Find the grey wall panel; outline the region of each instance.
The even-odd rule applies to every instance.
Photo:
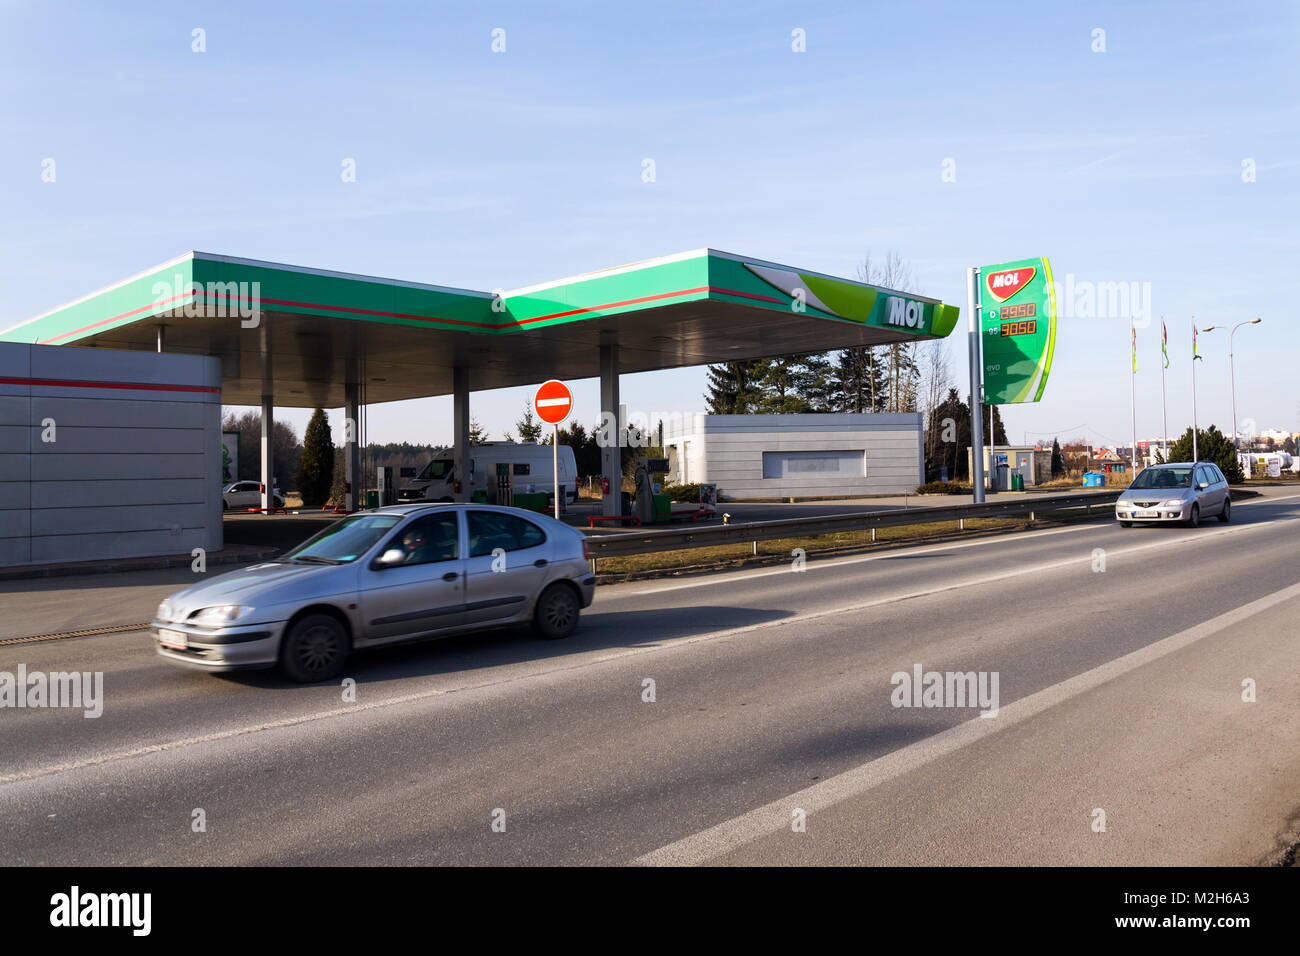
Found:
[[[189,478],[200,474],[204,458],[203,454],[185,455],[160,453],[151,455],[137,454],[48,454],[32,456],[32,481],[52,481],[98,477],[113,479],[126,478],[152,479],[157,478]]]
[[[41,563],[76,561],[162,555],[178,555],[190,553],[194,548],[206,548],[208,535],[205,530],[184,530],[178,536],[166,531],[146,531],[119,533],[43,536],[31,538],[31,563]]]
[[[174,527],[185,528],[205,528],[205,506],[201,504],[149,505],[116,506],[109,508],[55,508],[31,510],[31,532],[34,536],[90,533],[170,530]]]
[[[20,396],[0,394],[0,426],[26,426],[29,422],[30,397],[25,395]]]
[[[138,395],[128,398],[76,399],[60,395],[56,397],[38,396],[31,399],[31,420],[33,425],[48,417],[60,423],[69,422],[81,427],[130,428],[153,428],[158,427],[199,429],[206,426],[205,410],[213,403],[203,403],[149,400],[144,402]]]
[[[30,456],[23,454],[0,454],[0,483],[19,482],[27,483],[30,479]]]
[[[30,511],[19,509],[0,510],[0,538],[29,537],[31,528]]]
[[[15,425],[0,425],[0,455],[17,454],[26,455],[30,449],[29,429],[23,426]]]
[[[84,508],[103,507],[99,503],[101,496],[111,498],[116,506],[182,504],[210,505],[208,482],[201,478],[163,479],[129,479],[113,481],[110,488],[108,480],[95,478],[37,483],[31,485],[30,500],[31,508]]]
[[[27,478],[25,461],[22,468],[22,480],[0,480],[0,510],[16,510],[29,508],[31,503],[31,485]],[[4,464],[5,456],[0,456],[0,467]]]
[[[195,455],[205,454],[208,437],[201,428],[84,427],[65,424],[54,429],[55,442],[42,441],[43,428],[35,424],[31,430],[31,450],[33,454],[101,454],[108,453],[146,455],[161,453]]]
[[[0,538],[0,566],[26,564],[31,562],[30,538]]]
[[[219,360],[201,356],[0,343],[0,375],[45,381],[35,386],[6,386],[0,393],[0,543],[0,564],[90,560],[190,552],[195,546],[213,550],[222,548],[220,481],[220,423]],[[55,420],[55,442],[42,441],[45,419]],[[93,383],[116,383],[124,388],[95,387]]]

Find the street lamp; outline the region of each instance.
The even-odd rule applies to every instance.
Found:
[[[1237,329],[1245,325],[1259,324],[1262,320],[1258,317],[1239,323],[1233,327],[1230,333],[1229,343],[1230,384],[1232,407],[1234,434],[1233,438],[1234,450],[1239,450],[1237,435],[1237,426],[1235,392],[1235,370],[1233,352],[1232,338]]]
[[[1263,319],[1256,318],[1238,323],[1231,328],[1229,338],[1230,389],[1232,408],[1233,442],[1235,451],[1239,449],[1237,434],[1238,428],[1236,414],[1235,391],[1235,368],[1233,348],[1233,338],[1237,329],[1245,325],[1259,324]],[[1225,327],[1212,325],[1201,330],[1204,332],[1208,332]]]

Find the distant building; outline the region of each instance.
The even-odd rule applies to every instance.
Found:
[[[715,483],[719,497],[734,500],[794,497],[829,497],[911,493],[924,479],[922,416],[918,413],[894,414],[812,414],[696,415],[665,423],[664,442],[670,466],[668,481],[676,483]]]

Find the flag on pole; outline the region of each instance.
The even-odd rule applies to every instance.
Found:
[[[1131,323],[1130,327],[1131,335],[1131,350],[1132,372],[1136,374],[1138,367],[1136,337],[1136,327]]]
[[[1163,367],[1167,369],[1170,364],[1167,347],[1167,331],[1163,317],[1161,321],[1162,331],[1162,338],[1161,343],[1163,359]]]
[[[1197,360],[1203,358],[1199,355],[1197,341],[1197,327],[1193,321],[1193,360]]]

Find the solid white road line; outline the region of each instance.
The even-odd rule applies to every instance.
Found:
[[[965,579],[923,589],[884,595],[865,602],[797,614],[760,623],[676,638],[604,653],[598,652],[524,674],[491,679],[459,687],[431,689],[379,700],[238,728],[42,767],[0,775],[1,785],[167,751],[175,750],[254,733],[298,725],[458,693],[524,681],[612,662],[629,657],[703,643],[730,639],[743,634],[808,622],[847,613],[853,613],[905,600],[992,583],[1010,578],[1041,573],[1091,561],[1091,552],[1068,559],[1010,570],[977,578]],[[1210,541],[1226,535],[1243,534],[1274,527],[1270,524],[1253,524],[1176,539],[1108,551],[1108,560],[1161,547]]]
[[[1090,691],[1125,674],[1236,625],[1265,610],[1300,597],[1300,582],[1247,604],[1002,707],[995,718],[975,718],[797,792],[636,858],[634,865],[700,865],[764,837],[789,829],[795,808],[804,810],[808,816],[857,796],[985,738],[1030,719],[1059,704]]]

